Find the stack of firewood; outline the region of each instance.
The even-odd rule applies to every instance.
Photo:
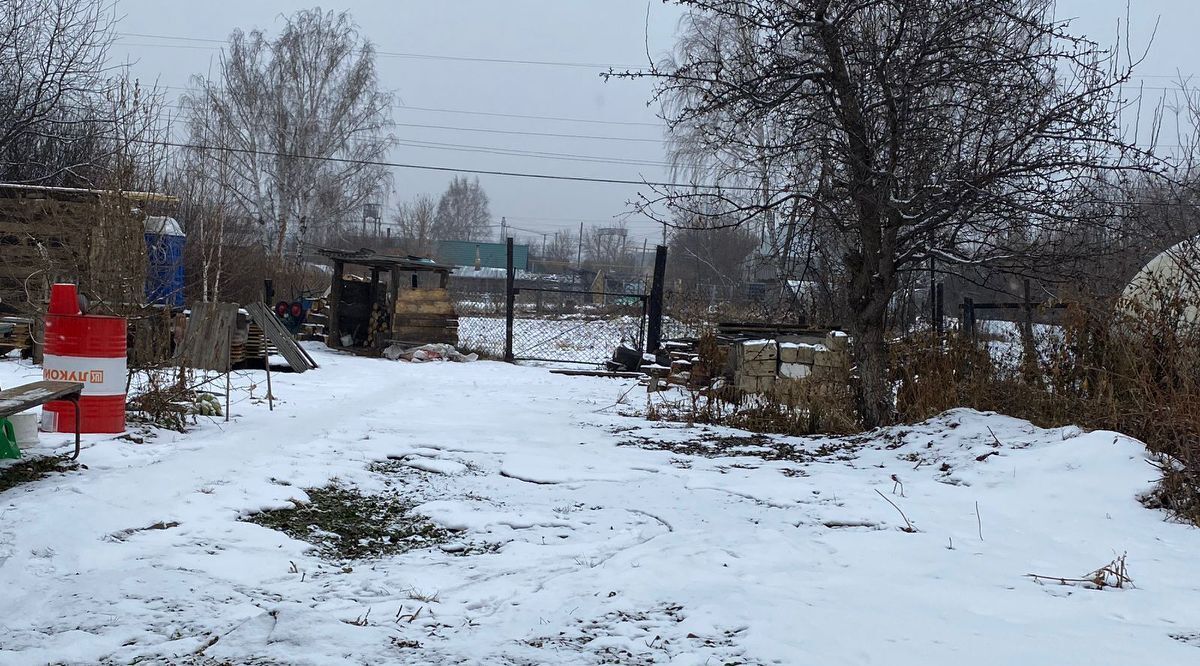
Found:
[[[32,338],[30,334],[31,321],[23,318],[5,317],[0,319],[0,353],[8,353],[15,350],[28,350],[32,348]]]

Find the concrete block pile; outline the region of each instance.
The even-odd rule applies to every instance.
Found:
[[[776,395],[784,398],[799,394],[810,381],[848,381],[850,365],[848,338],[842,331],[829,332],[822,344],[815,344],[766,340],[746,341],[735,345],[732,368],[735,387],[739,392],[750,394]]]

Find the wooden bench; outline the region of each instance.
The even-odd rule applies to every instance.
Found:
[[[75,406],[75,449],[71,459],[76,460],[80,453],[81,444],[80,411],[79,401],[84,387],[83,383],[56,381],[39,381],[0,391],[0,418],[5,418],[51,401],[62,400],[73,402]]]

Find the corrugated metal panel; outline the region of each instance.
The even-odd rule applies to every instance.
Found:
[[[287,361],[294,372],[301,373],[318,367],[315,361],[299,346],[291,335],[284,327],[273,311],[264,304],[260,303],[252,303],[244,306],[250,317],[258,326],[278,351]]]
[[[482,267],[499,268],[503,269],[507,267],[506,254],[506,244],[501,243],[466,241],[440,241],[438,245],[438,259],[441,263],[461,266],[474,267],[477,253]],[[527,245],[514,244],[514,263],[517,270],[528,270],[529,249]]]

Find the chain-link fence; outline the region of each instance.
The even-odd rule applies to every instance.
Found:
[[[621,345],[640,351],[645,346],[647,299],[642,285],[632,285],[629,290],[636,293],[592,291],[578,280],[573,282],[560,275],[557,280],[524,275],[514,283],[512,339],[511,346],[513,360],[590,365],[603,365]],[[491,358],[504,359],[507,345],[507,283],[503,277],[451,279],[451,290],[458,319],[459,348]]]
[[[536,288],[522,288],[515,294],[512,351],[514,360],[595,365],[601,365],[612,358],[619,345],[640,351],[645,345],[647,297],[641,294],[595,293],[572,290]]]
[[[502,359],[505,351],[506,322],[505,311],[506,300],[504,280],[473,280],[464,282],[451,279],[451,294],[458,319],[459,348],[464,351],[477,353],[486,358]]]

